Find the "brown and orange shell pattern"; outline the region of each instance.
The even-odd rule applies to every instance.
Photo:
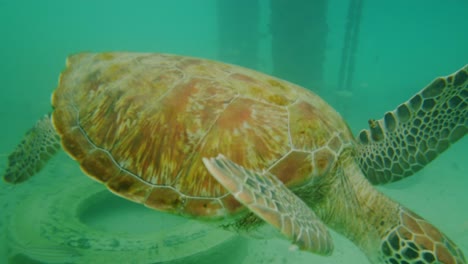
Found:
[[[155,209],[196,217],[217,218],[241,211],[243,207],[209,174],[202,162],[202,157],[213,157],[221,153],[235,162],[247,168],[259,171],[268,170],[289,186],[300,185],[315,175],[320,175],[332,165],[345,142],[352,142],[352,136],[347,126],[340,116],[318,96],[300,87],[264,74],[240,67],[207,60],[163,54],[115,53],[81,53],[68,58],[67,67],[61,75],[58,87],[52,97],[53,111],[53,123],[61,138],[64,149],[80,163],[82,169],[90,176],[105,184],[117,194]]]

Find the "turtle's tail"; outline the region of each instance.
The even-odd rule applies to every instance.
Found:
[[[8,157],[8,163],[6,171],[3,177],[6,182],[16,184],[27,180],[42,169],[42,168],[52,156],[54,156],[60,148],[60,140],[51,122],[50,115],[46,115],[36,123],[34,127],[27,132],[22,141]]]

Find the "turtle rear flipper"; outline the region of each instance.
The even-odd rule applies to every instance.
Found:
[[[368,179],[374,184],[382,184],[397,181],[414,174],[434,159],[456,141],[465,136],[468,130],[468,64],[466,66],[450,76],[438,78],[408,101],[398,106],[396,110],[386,113],[383,119],[369,121],[370,129],[361,131],[358,138],[358,158],[361,168]]]
[[[9,156],[8,159],[8,165],[4,176],[4,180],[9,183],[20,183],[28,179],[41,170],[46,163],[60,148],[60,140],[54,129],[49,115],[47,115],[39,120],[33,128],[28,131],[23,140]]]
[[[462,264],[467,263],[463,253],[459,247],[444,234],[428,222],[408,209],[401,206],[399,209],[399,223],[386,233],[382,240],[380,247],[380,254],[381,260],[385,263],[444,263]]]
[[[302,250],[308,251],[322,255],[330,255],[333,250],[333,241],[325,225],[307,205],[281,182],[277,177],[267,172],[261,174],[248,170],[224,157],[220,154],[217,158],[203,159],[204,164],[210,173],[240,202],[262,219],[276,228]]]

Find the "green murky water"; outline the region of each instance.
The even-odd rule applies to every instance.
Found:
[[[468,63],[468,36],[466,28],[468,2],[463,0],[430,1],[346,1],[330,0],[304,1],[234,0],[116,1],[12,1],[0,0],[0,119],[2,123],[0,146],[0,171],[4,170],[8,155],[35,121],[50,110],[49,99],[67,55],[83,51],[128,51],[173,53],[221,60],[254,68],[301,84],[320,94],[343,114],[355,133],[367,126],[368,118],[380,118],[384,112],[393,109],[438,76],[450,74]],[[366,257],[350,242],[335,234],[335,253],[330,257],[320,257],[307,253],[288,250],[290,242],[279,240],[257,240],[237,237],[176,217],[165,215],[114,197],[101,186],[82,175],[77,165],[62,153],[39,175],[19,186],[0,185],[0,263],[149,263],[154,262],[189,263],[187,256],[198,254],[197,263],[214,263],[222,260],[227,263],[366,263]],[[417,175],[404,181],[378,188],[432,222],[457,243],[467,255],[468,249],[468,141],[464,138]]]

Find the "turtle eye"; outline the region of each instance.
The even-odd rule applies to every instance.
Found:
[[[425,220],[403,207],[400,214],[400,224],[396,227],[388,232],[381,243],[380,254],[385,263],[400,264],[398,263],[440,263],[461,264],[466,262],[462,252],[454,243],[436,228]]]

